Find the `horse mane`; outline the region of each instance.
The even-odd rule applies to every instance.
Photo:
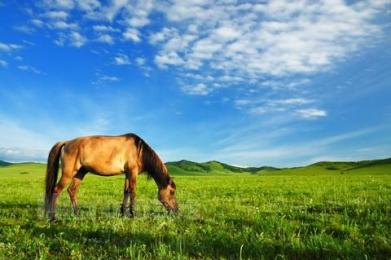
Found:
[[[171,179],[168,173],[167,169],[165,165],[155,151],[141,138],[135,134],[131,134],[135,141],[136,146],[139,154],[139,158],[141,159],[143,171],[145,171],[148,173],[148,177],[153,178],[159,187],[165,187],[169,184]],[[173,182],[171,183],[175,186]]]

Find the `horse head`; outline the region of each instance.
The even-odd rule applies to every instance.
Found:
[[[159,189],[158,194],[158,199],[169,212],[177,212],[178,210],[178,205],[176,199],[175,193],[176,189],[176,186],[172,178],[169,178],[168,184],[164,187],[162,185]]]

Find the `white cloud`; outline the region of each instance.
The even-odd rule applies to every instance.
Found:
[[[113,26],[102,25],[98,24],[100,25],[95,25],[93,26],[93,30],[97,32],[117,32],[121,30],[111,27]]]
[[[125,7],[128,2],[128,0],[112,0],[111,3],[111,5],[107,7],[103,10],[103,16],[107,19],[111,21],[115,18],[122,8]]]
[[[7,52],[9,52],[20,49],[22,46],[17,44],[7,43],[0,42],[0,51]]]
[[[8,64],[5,60],[1,60],[0,58],[0,69],[1,67],[4,68],[8,66]]]
[[[202,83],[199,83],[195,85],[186,85],[182,87],[182,90],[186,93],[191,95],[195,95],[204,96],[208,94],[209,94],[209,90],[207,86],[208,85],[206,85]]]
[[[70,9],[74,8],[75,4],[73,0],[44,0],[40,3],[45,7],[47,8],[60,9]]]
[[[114,44],[114,40],[112,36],[108,34],[104,34],[100,35],[97,39],[98,42],[100,42],[108,44]]]
[[[41,71],[36,68],[32,66],[26,65],[19,65],[17,68],[20,70],[30,72],[37,74],[44,74]]]
[[[59,20],[61,21],[55,21],[49,24],[49,27],[52,29],[56,29],[65,30],[69,29],[74,30],[79,28],[77,27],[79,27],[77,23],[70,23],[63,21]]]
[[[87,41],[87,39],[82,35],[78,32],[74,32],[76,31],[72,32],[71,31],[70,37],[71,45],[78,48],[82,47]]]
[[[139,58],[135,58],[137,59],[135,60],[138,65],[141,66],[145,64],[146,60],[144,58],[138,57]]]
[[[13,28],[17,31],[22,32],[28,34],[32,34],[35,30],[34,28],[26,25],[19,25],[21,26],[16,26]]]
[[[114,57],[114,63],[117,65],[126,65],[131,64],[131,63],[128,56],[123,54],[118,54],[118,55]]]
[[[238,99],[234,100],[234,104],[238,109],[242,109],[251,113],[260,115],[279,112],[286,112],[290,113],[285,115],[299,114],[302,118],[312,118],[321,117],[323,110],[305,109],[299,109],[304,106],[315,102],[315,100],[302,97],[295,97],[283,99],[274,98],[264,99],[254,97],[256,98]]]
[[[110,81],[114,82],[115,81],[119,81],[119,78],[118,77],[110,76],[104,76],[99,79],[106,81]]]
[[[215,32],[217,36],[223,38],[223,40],[233,40],[239,37],[240,35],[240,33],[236,30],[230,27],[219,27]]]
[[[314,101],[302,98],[290,98],[288,99],[276,100],[272,101],[273,104],[282,105],[301,105],[311,103]]]
[[[104,75],[100,76],[98,80],[100,81],[115,82],[121,80],[118,77],[114,76],[113,76]]]
[[[109,44],[122,41],[138,43],[146,38],[156,50],[153,60],[158,67],[164,69],[172,69],[173,73],[177,73],[178,81],[184,91],[190,94],[207,95],[220,88],[239,87],[238,99],[245,99],[248,93],[263,93],[263,103],[253,103],[236,107],[258,114],[283,111],[289,111],[304,118],[318,118],[328,115],[324,110],[302,107],[311,103],[313,107],[317,107],[316,100],[306,99],[301,100],[296,92],[305,93],[313,74],[329,70],[372,43],[382,32],[381,26],[377,24],[376,18],[390,1],[368,1],[354,2],[321,0],[316,2],[306,0],[293,2],[289,0],[258,2],[251,1],[240,3],[238,1],[222,0],[161,1],[157,0],[113,0],[106,2],[91,0],[74,1],[70,0],[43,0],[43,12],[40,18],[47,20],[50,28],[60,30],[72,30],[71,35],[58,34],[55,43],[62,46],[69,42],[72,46],[81,47],[87,42],[86,36],[92,31],[97,41]],[[143,30],[143,26],[154,25],[151,29]],[[43,26],[39,21],[31,22],[37,26]],[[134,61],[141,67],[145,61]],[[150,17],[159,17],[158,21],[152,21]],[[85,36],[80,35],[81,27]],[[120,60],[114,64],[122,64]]]
[[[63,20],[64,20],[68,17],[68,13],[64,11],[49,11],[45,13],[45,17],[52,19]]]
[[[283,1],[273,1],[258,4],[248,3],[240,5],[233,1],[176,1],[171,5],[165,6],[164,13],[174,29],[166,27],[150,36],[150,42],[161,48],[155,59],[156,64],[161,67],[170,66],[179,70],[197,71],[201,74],[206,70],[214,76],[216,80],[221,80],[222,76],[235,77],[261,83],[265,76],[270,77],[283,77],[295,75],[305,75],[329,69],[337,62],[342,60],[352,53],[356,51],[373,36],[378,34],[381,28],[372,22],[382,5],[371,1],[350,4],[340,1],[297,2]],[[208,88],[213,88],[213,84],[209,84]],[[230,84],[238,84],[240,80]],[[291,88],[297,87],[292,83]]]
[[[101,7],[101,3],[99,1],[95,0],[78,0],[77,3],[78,7],[82,10],[87,12],[91,12]]]
[[[313,119],[320,117],[324,117],[327,116],[327,112],[325,110],[321,110],[316,108],[310,108],[306,109],[300,109],[296,110],[297,114],[304,118]]]
[[[38,19],[32,19],[31,22],[32,24],[38,27],[43,27],[44,23],[42,20]]]
[[[26,147],[27,148],[15,147],[0,147],[0,158],[5,161],[10,162],[45,162],[45,160],[48,154],[48,150],[46,149],[34,149]]]
[[[0,118],[0,158],[4,160],[17,161],[41,161],[45,159],[47,155],[48,149],[50,147],[50,143],[47,137],[41,134],[25,128],[18,124],[12,121],[8,120],[4,118]]]
[[[286,142],[282,145],[276,145],[276,140],[286,137],[293,133],[294,129],[286,129],[279,127],[283,131],[275,130],[278,132],[263,132],[259,133],[259,126],[256,132],[249,134],[245,128],[236,130],[236,136],[230,142],[219,149],[213,154],[208,156],[219,160],[245,163],[258,166],[261,164],[274,164],[274,162],[281,163],[281,158],[284,158],[285,165],[280,166],[293,166],[286,163],[291,161],[296,163],[306,161],[312,163],[319,160],[331,151],[333,155],[337,150],[340,153],[339,160],[343,160],[343,157],[351,156],[351,160],[356,160],[358,155],[362,158],[368,159],[368,156],[362,156],[362,153],[357,151],[353,152],[346,152],[343,147],[344,142],[356,139],[364,136],[368,136],[381,129],[380,127],[374,127],[327,136],[320,137],[308,140],[308,139],[301,143],[295,142]],[[254,140],[268,140],[265,142],[254,142]],[[236,142],[240,136],[241,142]],[[267,141],[274,140],[271,142]]]
[[[123,38],[126,40],[130,40],[131,41],[136,42],[136,43],[141,41],[139,34],[139,31],[135,29],[132,28],[128,28],[123,34]]]

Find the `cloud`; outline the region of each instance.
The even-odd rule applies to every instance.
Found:
[[[47,137],[31,130],[27,129],[13,121],[0,117],[0,144],[0,159],[12,161],[42,161],[46,159],[48,150],[50,146],[50,142]]]
[[[19,49],[23,46],[16,44],[10,43],[6,43],[0,42],[0,51],[7,52],[8,52],[14,51]]]
[[[98,77],[96,81],[92,82],[94,84],[99,84],[97,85],[101,84],[106,83],[111,83],[120,81],[120,78],[115,76],[107,75],[99,75],[98,73]]]
[[[42,71],[41,71],[36,68],[32,66],[26,65],[19,65],[17,68],[20,70],[30,72],[37,74],[43,74]]]
[[[8,64],[5,60],[1,60],[0,58],[0,68],[4,68],[8,66]]]
[[[103,16],[107,19],[111,21],[115,18],[123,7],[125,7],[128,2],[127,0],[112,0],[111,3],[111,5],[103,9]]]
[[[40,3],[43,7],[47,8],[58,9],[70,9],[74,8],[75,4],[73,0],[44,0]]]
[[[322,118],[328,113],[318,108],[317,99],[311,102],[313,108],[306,107],[307,103],[303,103],[298,94],[308,93],[312,76],[331,69],[372,44],[382,35],[382,28],[376,19],[383,12],[389,1],[372,1],[366,0],[358,2],[334,1],[298,1],[294,2],[287,0],[258,2],[254,1],[242,2],[226,0],[165,1],[153,0],[114,0],[103,2],[92,0],[75,1],[71,0],[42,0],[40,20],[31,21],[38,27],[47,22],[49,28],[55,30],[70,30],[69,34],[57,34],[55,44],[63,46],[68,43],[76,48],[87,44],[87,37],[106,44],[124,43],[129,40],[132,44],[141,43],[145,38],[155,49],[152,59],[159,69],[167,69],[176,74],[181,90],[190,95],[206,95],[224,88],[237,88],[237,99],[246,99],[249,93],[262,95],[263,103],[252,103],[246,106],[235,106],[255,114],[262,114],[288,111],[304,118]],[[125,64],[119,60],[116,64]],[[135,62],[141,66],[141,62]]]
[[[146,62],[147,61],[143,58],[139,57],[135,59],[136,63],[140,66],[144,65]]]
[[[292,142],[286,142],[282,145],[276,145],[278,139],[289,136],[296,131],[293,129],[286,129],[280,126],[276,132],[265,132],[258,134],[259,130],[254,134],[238,129],[237,135],[240,136],[241,142],[237,143],[237,136],[233,139],[233,143],[230,143],[217,150],[214,154],[208,155],[219,160],[244,163],[250,165],[258,166],[266,164],[277,166],[275,163],[281,163],[281,158],[284,158],[285,164],[280,166],[287,166],[287,162],[291,161],[296,163],[300,161],[307,161],[311,163],[318,161],[326,155],[324,154],[330,154],[330,150],[334,153],[337,149],[339,152],[339,160],[344,157],[356,160],[358,155],[362,158],[369,158],[362,155],[362,152],[358,151],[352,153],[351,151],[347,154],[343,147],[344,143],[361,137],[369,135],[383,129],[380,127],[371,127],[354,131],[346,132],[314,139],[306,140],[302,143]],[[258,142],[254,143],[254,140],[267,140],[267,143]],[[384,152],[382,156],[388,153]]]
[[[320,117],[324,117],[327,116],[327,112],[325,110],[321,110],[316,108],[308,108],[306,109],[300,109],[296,110],[297,114],[302,117],[304,118],[311,119],[315,119]]]
[[[309,104],[315,103],[316,101],[312,99],[301,97],[293,97],[291,98],[282,99],[274,98],[267,99],[261,98],[256,98],[238,99],[234,100],[234,104],[238,109],[242,109],[250,113],[260,115],[272,113],[285,112],[290,113],[285,116],[291,115],[294,113],[299,115],[304,118],[315,118],[319,117],[326,116],[326,112],[322,110],[314,109],[298,109]]]
[[[101,76],[99,79],[103,81],[108,81],[112,82],[119,81],[119,78],[114,76],[110,76],[104,75],[105,76]]]
[[[36,30],[32,27],[24,25],[19,25],[21,26],[16,26],[15,25],[14,30],[28,34],[31,34]]]
[[[78,7],[82,10],[88,12],[92,12],[97,9],[101,7],[101,3],[99,1],[95,0],[78,0],[77,3]]]
[[[103,34],[101,35],[97,38],[98,43],[99,42],[100,42],[112,45],[113,43],[114,45],[114,40],[112,36],[108,34]]]
[[[87,41],[87,39],[82,35],[78,32],[74,31],[70,33],[70,41],[72,46],[79,48],[83,46]]]
[[[68,13],[64,11],[49,11],[45,13],[44,16],[51,19],[55,19],[64,20],[68,18]]]
[[[132,28],[128,28],[123,34],[123,38],[126,40],[132,41],[136,43],[141,41],[139,34],[139,31],[136,29]]]
[[[97,32],[119,32],[120,30],[116,28],[114,28],[111,26],[104,25],[98,24],[100,25],[95,25],[93,26],[93,30]]]
[[[1,160],[2,160],[10,162],[45,162],[46,157],[48,153],[48,150],[44,149],[33,149],[29,148],[13,147],[0,147],[0,156]]]
[[[114,63],[117,65],[127,65],[131,64],[131,63],[128,56],[123,54],[118,54],[118,55],[114,57]]]
[[[303,98],[288,98],[290,99],[276,100],[272,101],[273,104],[282,105],[299,105],[311,103],[314,101],[312,100],[305,99]]]
[[[186,85],[182,87],[182,90],[186,93],[191,95],[195,95],[204,96],[210,93],[209,92],[207,85],[206,85],[202,83],[199,83],[195,85]]]
[[[33,19],[32,18],[31,23],[37,27],[41,28],[42,27],[44,26],[44,22],[42,20],[38,19]]]
[[[198,73],[208,72],[218,81],[222,81],[223,77],[237,77],[237,81],[233,85],[240,83],[244,79],[256,82],[262,82],[265,77],[275,77],[282,78],[294,75],[306,75],[327,70],[333,67],[335,63],[344,59],[350,54],[355,52],[375,35],[379,34],[381,28],[372,22],[377,13],[381,11],[381,5],[371,1],[350,4],[340,1],[297,2],[285,1],[272,1],[265,3],[255,3],[237,4],[233,1],[178,1],[164,7],[164,13],[171,26],[167,26],[160,31],[151,35],[150,42],[156,45],[159,51],[155,58],[155,63],[160,67],[170,67],[180,70],[187,70]],[[211,92],[214,88],[214,84],[208,84]]]
[[[71,29],[69,30],[74,30],[79,28],[79,25],[76,23],[70,23],[63,21],[59,20],[61,21],[55,21],[49,24],[49,28],[54,29],[66,30]]]

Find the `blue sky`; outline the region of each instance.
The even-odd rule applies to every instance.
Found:
[[[302,165],[321,160],[356,160],[387,157],[391,156],[391,1],[275,1],[193,0],[189,1],[127,0],[80,0],[0,1],[0,159],[12,161],[44,161],[50,148],[56,141],[70,139],[81,135],[137,133],[155,148],[164,161],[186,159],[198,161],[218,160],[236,165],[249,166],[269,165],[280,166]]]

